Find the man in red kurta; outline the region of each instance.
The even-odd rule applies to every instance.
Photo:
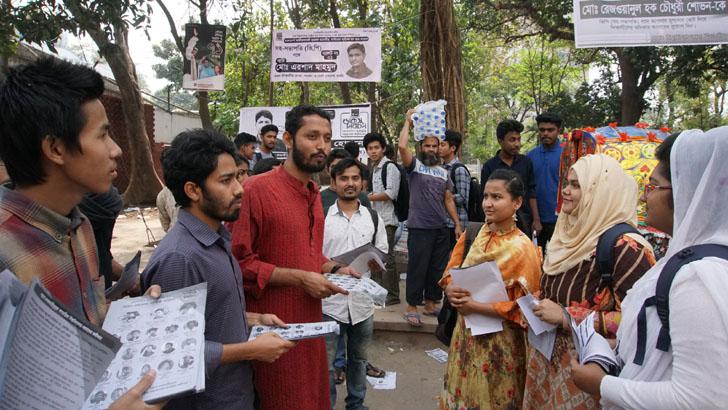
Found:
[[[243,273],[248,312],[272,312],[287,323],[317,322],[322,320],[321,299],[336,293],[347,293],[325,279],[321,272],[357,274],[348,267],[340,266],[324,257],[322,252],[324,220],[318,186],[311,179],[311,174],[324,169],[324,161],[331,148],[331,124],[326,112],[312,106],[297,106],[286,115],[286,129],[284,139],[289,151],[289,157],[282,167],[262,175],[249,178],[244,185],[245,192],[240,217],[234,226],[233,250]],[[288,409],[315,410],[330,409],[327,357],[323,338],[302,341],[273,364],[255,363],[255,383],[263,409],[279,410]]]

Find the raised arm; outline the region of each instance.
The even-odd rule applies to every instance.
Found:
[[[407,111],[405,117],[405,121],[399,137],[398,148],[400,156],[404,168],[409,168],[411,165],[414,157],[412,153],[409,148],[409,140],[410,128],[412,124],[412,115],[415,111],[413,108]]]

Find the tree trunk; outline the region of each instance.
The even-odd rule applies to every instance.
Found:
[[[115,43],[110,42],[101,27],[94,27],[86,30],[97,45],[100,53],[106,60],[112,71],[120,92],[123,112],[126,123],[131,168],[129,184],[123,195],[125,205],[154,204],[158,193],[162,188],[162,184],[154,168],[150,143],[146,131],[143,102],[134,64],[129,54],[126,29],[122,27],[114,27]]]
[[[208,129],[214,129],[209,109],[209,101],[208,92],[204,91],[199,91],[195,94],[197,94],[198,103],[200,120],[203,128]]]
[[[272,54],[273,42],[274,20],[274,0],[270,0],[270,50]],[[268,102],[268,106],[274,106],[274,84],[269,78]],[[269,73],[270,76],[270,70]]]
[[[613,49],[617,56],[621,75],[622,92],[621,95],[621,116],[620,125],[633,125],[639,122],[644,107],[643,102],[644,95],[639,92],[639,76],[629,53],[625,53],[622,49]]]
[[[461,47],[459,34],[454,14],[453,0],[422,0],[420,18],[421,66],[424,100],[430,100],[445,99],[448,103],[446,107],[448,128],[456,130],[465,134],[465,111],[463,74],[461,60]]]

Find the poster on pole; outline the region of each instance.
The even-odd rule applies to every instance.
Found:
[[[342,148],[347,141],[357,141],[361,144],[363,138],[371,129],[371,104],[356,104],[352,105],[320,106],[330,115],[332,128],[332,148]],[[293,107],[245,107],[240,110],[239,132],[246,132],[256,136],[260,141],[260,131],[265,125],[272,124],[276,125],[279,130],[277,143],[273,153],[276,158],[282,159],[287,157],[287,151],[282,140],[285,129],[285,115]],[[365,151],[360,149],[360,153]]]
[[[574,0],[575,43],[577,48],[604,47],[623,47],[720,44],[728,43],[728,1],[702,0],[704,1],[678,0]]]
[[[346,29],[275,30],[273,34],[271,73],[270,77],[273,82],[293,81],[316,82],[379,82],[381,78],[381,28],[353,28]]]
[[[224,90],[225,46],[226,27],[221,25],[188,24],[185,26],[183,79],[182,84],[184,89],[205,91],[210,90]]]

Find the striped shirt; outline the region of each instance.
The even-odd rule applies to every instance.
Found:
[[[107,308],[104,293],[104,278],[99,276],[98,256],[92,227],[86,217],[75,207],[68,216],[62,216],[47,208],[6,187],[0,187],[0,270],[9,269],[24,283],[29,285],[33,278],[37,277],[46,289],[70,311],[96,325],[101,325]]]
[[[465,229],[468,223],[468,214],[466,206],[468,205],[470,190],[470,175],[466,167],[458,167],[454,173],[454,179],[451,170],[455,164],[461,163],[458,158],[454,158],[451,162],[443,165],[450,175],[454,188],[453,197],[460,222],[462,228]],[[447,228],[454,228],[455,224],[448,214],[447,223]]]

